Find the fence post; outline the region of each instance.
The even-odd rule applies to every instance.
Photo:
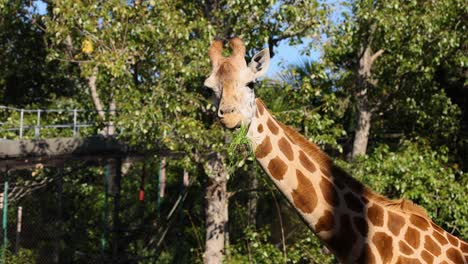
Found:
[[[3,197],[4,193],[0,191],[0,212],[3,212],[3,205],[4,207],[3,200],[4,198]],[[3,231],[2,229],[0,232],[0,241],[3,241]],[[0,258],[3,259],[3,258],[4,257]],[[2,228],[3,229],[3,225]]]
[[[18,207],[17,216],[17,224],[16,241],[15,250],[15,254],[18,254],[20,245],[20,239],[22,223],[22,207],[20,206]]]
[[[75,138],[77,131],[77,109],[74,109],[73,112],[73,135]]]
[[[164,157],[162,157],[160,162],[158,176],[157,204],[157,207],[156,209],[158,216],[157,216],[159,219],[160,215],[160,208],[162,200],[163,197],[164,199],[165,182],[166,166],[166,158]]]
[[[23,135],[23,130],[24,114],[24,109],[21,109],[20,112],[20,125],[19,138],[22,139]]]
[[[119,213],[120,215],[121,193],[121,182],[122,170],[121,172],[122,165],[122,161],[120,157],[115,160],[115,174],[114,183],[115,189],[114,200],[113,217],[112,215],[113,225],[113,250],[112,255],[113,263],[117,263],[120,257],[122,257],[121,250],[121,241],[120,243],[121,237],[120,238],[121,231],[120,218]]]
[[[62,237],[63,231],[62,224],[62,211],[63,203],[62,199],[63,193],[63,189],[64,165],[62,165],[58,168],[57,179],[57,206],[58,208],[56,218],[57,216],[57,218],[54,224],[55,225],[54,240],[54,249],[52,255],[53,263],[60,263],[60,256]]]
[[[40,136],[40,125],[41,111],[39,108],[37,111],[37,123],[35,129],[35,138],[39,138]]]
[[[4,264],[6,264],[6,252],[8,240],[7,237],[7,226],[8,200],[8,181],[9,171],[7,170],[6,172],[4,184],[3,203],[3,219],[2,223],[3,233],[3,239],[2,262]]]
[[[106,252],[108,239],[108,189],[109,169],[109,164],[106,164],[104,170],[104,188],[105,194],[103,218],[103,232],[101,238],[101,253],[102,259],[105,259]]]

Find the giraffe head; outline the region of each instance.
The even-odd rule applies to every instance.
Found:
[[[209,48],[209,55],[212,68],[210,76],[205,80],[204,85],[214,91],[217,108],[217,113],[223,125],[228,128],[234,128],[242,124],[248,125],[255,111],[255,94],[250,85],[259,77],[266,73],[269,63],[270,57],[268,49],[264,49],[254,56],[248,65],[245,60],[245,46],[241,39],[237,38],[233,38],[228,41],[232,50],[230,57],[226,57],[222,56],[223,44],[222,40],[215,40]]]

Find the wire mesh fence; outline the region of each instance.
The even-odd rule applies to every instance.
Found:
[[[187,196],[186,191],[162,200],[160,196],[161,176],[161,163],[146,169],[141,165],[136,165],[132,174],[123,179],[117,168],[121,168],[117,159],[112,167],[112,161],[106,160],[102,162],[86,163],[78,161],[71,162],[62,167],[46,168],[36,168],[32,170],[1,171],[0,184],[0,212],[2,216],[2,231],[0,235],[1,251],[0,263],[155,263],[160,256],[158,250],[165,238],[171,231],[171,226],[180,222],[182,205]],[[188,176],[185,172],[182,181],[176,184],[176,190],[188,185]]]
[[[188,179],[184,173],[183,183],[177,183],[175,188],[179,194],[163,199],[165,189],[172,186],[166,186],[164,158],[159,160],[160,164],[152,166],[146,170],[144,165],[131,166],[135,171],[128,175],[142,175],[135,179],[126,179],[122,181],[120,155],[129,155],[114,153],[93,159],[83,159],[76,157],[71,160],[59,158],[55,163],[44,165],[48,159],[55,159],[46,155],[34,161],[35,167],[19,169],[5,165],[0,172],[0,214],[2,219],[0,237],[0,263],[154,263],[160,256],[160,248],[174,223],[181,219],[181,209],[187,194]],[[111,122],[103,122],[96,111],[73,109],[23,109],[0,106],[0,140],[45,139],[52,137],[76,137],[93,136],[103,132],[103,128],[114,129]],[[115,115],[110,111],[105,111],[107,115]]]

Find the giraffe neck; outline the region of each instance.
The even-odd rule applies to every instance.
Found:
[[[372,192],[335,165],[317,146],[309,142],[295,131],[279,122],[270,114],[260,99],[256,99],[256,110],[249,127],[248,136],[251,141],[257,160],[261,166],[310,228],[343,263],[395,263],[399,260],[407,262],[412,259],[446,260],[448,252],[452,252],[453,257],[465,258],[468,263],[468,252],[459,248],[467,244],[460,240],[455,251],[455,243],[442,243],[455,238],[430,221],[422,208],[404,200],[393,201]],[[438,234],[444,239],[436,239]],[[400,253],[405,250],[407,254]]]

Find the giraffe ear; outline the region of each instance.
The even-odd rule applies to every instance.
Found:
[[[270,56],[269,49],[267,48],[261,51],[254,56],[248,66],[251,71],[254,75],[254,79],[255,79],[263,75],[267,72],[269,66],[270,60]]]

